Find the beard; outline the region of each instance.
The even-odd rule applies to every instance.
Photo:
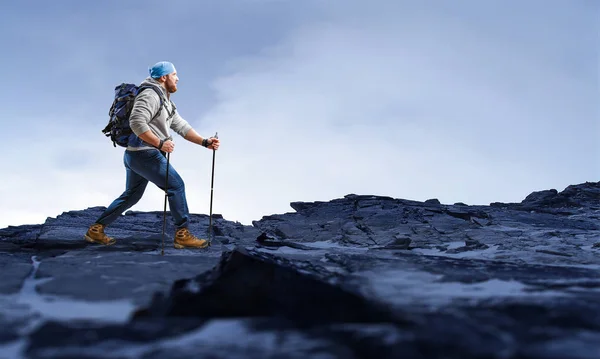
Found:
[[[175,84],[166,84],[166,88],[169,93],[175,93],[177,90],[177,85]]]

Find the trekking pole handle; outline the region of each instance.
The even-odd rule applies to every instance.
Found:
[[[213,138],[218,139],[218,132],[215,132],[215,135],[210,138]],[[206,139],[202,142],[204,143],[205,142],[207,143],[205,147],[208,147],[208,139]],[[212,145],[212,142],[211,143]],[[214,152],[214,149],[213,150]]]

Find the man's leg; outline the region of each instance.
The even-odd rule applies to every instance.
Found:
[[[166,157],[159,150],[146,150],[142,151],[133,151],[130,164],[131,169],[165,191],[165,180],[167,184],[167,196],[169,203],[169,208],[177,230],[175,241],[176,248],[187,247],[204,247],[208,245],[207,241],[197,238],[190,234],[187,228],[189,224],[189,211],[186,198],[184,182],[181,177],[173,167],[169,163],[168,178],[166,181],[167,161]]]
[[[124,162],[126,169],[126,189],[118,198],[114,200],[98,219],[96,223],[106,226],[115,221],[119,216],[138,202],[142,197],[148,183],[148,180],[141,176],[132,169],[130,165],[130,151],[125,151]]]
[[[156,150],[144,150],[140,151],[131,151],[130,161],[129,165],[132,170],[164,191],[166,177],[167,163],[166,157],[162,155],[160,151]],[[169,163],[169,173],[167,194],[172,217],[177,228],[187,227],[189,219],[189,212],[185,194],[185,188],[183,180],[173,167]]]
[[[129,163],[129,151],[125,151],[124,158],[124,163],[126,170],[126,189],[118,198],[114,200],[89,229],[84,238],[89,242],[105,244],[114,244],[115,240],[109,237],[104,234],[104,228],[116,220],[121,214],[134,205],[141,199],[147,185],[148,181],[130,168]]]

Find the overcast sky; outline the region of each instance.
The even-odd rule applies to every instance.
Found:
[[[555,188],[560,191],[571,184],[600,180],[599,39],[600,2],[594,0],[412,1],[388,0],[345,0],[133,1],[56,1],[8,1],[0,3],[0,62],[4,86],[0,87],[3,145],[0,227],[45,221],[66,211],[107,205],[124,190],[123,148],[115,148],[100,131],[106,124],[115,86],[123,82],[139,83],[148,75],[148,67],[158,61],[173,61],[180,77],[179,91],[172,97],[183,117],[204,137],[218,132],[223,144],[216,154],[213,212],[247,225],[265,215],[292,211],[290,201],[328,201],[350,193],[381,195],[417,200],[437,198],[443,203],[488,204],[492,202],[518,202],[533,191]],[[191,213],[209,213],[212,152],[176,136],[176,149],[170,160],[184,179]],[[161,212],[165,194],[150,184],[143,199],[132,210]]]

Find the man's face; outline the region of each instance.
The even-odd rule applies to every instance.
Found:
[[[174,72],[170,74],[165,76],[165,86],[166,90],[170,93],[175,93],[177,90],[177,84],[179,80],[176,72]]]

